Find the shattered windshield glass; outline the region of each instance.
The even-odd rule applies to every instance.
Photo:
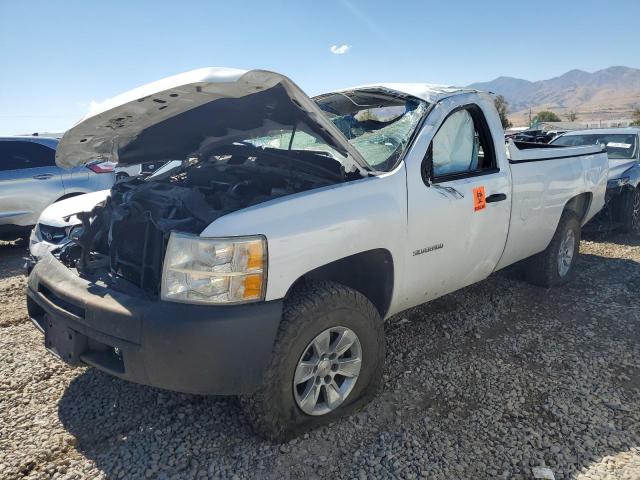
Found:
[[[249,144],[261,148],[268,148],[282,150],[303,150],[320,154],[325,156],[329,156],[336,160],[340,161],[344,157],[322,140],[316,136],[299,129],[288,126],[280,128],[275,128],[266,135],[246,139],[242,143]]]
[[[414,131],[426,111],[427,103],[413,98],[406,98],[375,90],[357,90],[359,91],[338,92],[316,97],[315,101],[350,142],[360,153],[370,166],[379,171],[388,171],[393,168],[406,149]]]

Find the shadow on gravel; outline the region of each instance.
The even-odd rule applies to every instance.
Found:
[[[66,430],[76,437],[78,450],[96,463],[97,468],[104,472],[108,478],[118,478],[124,472],[131,478],[132,461],[142,469],[132,474],[136,478],[145,474],[155,476],[161,470],[170,474],[181,473],[186,476],[189,470],[206,468],[206,460],[228,453],[231,458],[234,451],[255,440],[253,433],[244,422],[239,403],[236,398],[181,394],[135,384],[111,377],[94,369],[88,369],[72,380],[58,404],[59,417]]]
[[[640,262],[587,254],[581,257],[575,280],[563,288],[547,290],[523,283],[510,271],[396,316],[386,326],[388,349],[384,391],[362,412],[314,432],[294,445],[273,445],[258,438],[249,430],[236,399],[178,394],[128,383],[89,368],[72,380],[58,404],[58,415],[63,425],[77,440],[76,448],[110,478],[205,476],[227,478],[238,472],[240,477],[283,478],[353,477],[412,478],[532,478],[531,468],[546,464],[558,478],[573,478],[585,471],[593,478],[604,478],[612,467],[613,458],[623,458],[640,448],[640,340]]]
[[[0,241],[0,279],[3,279],[19,275],[24,272],[23,268],[24,262],[23,257],[25,257],[27,253],[26,245],[22,241],[8,242]]]
[[[605,242],[623,246],[633,246],[635,247],[640,246],[640,235],[626,234],[613,231],[599,231],[596,229],[587,229],[582,232],[582,239],[584,240],[598,242]]]

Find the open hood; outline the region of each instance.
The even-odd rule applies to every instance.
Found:
[[[370,169],[362,157],[318,107],[301,89],[285,76],[270,71],[221,68],[203,68],[163,79],[126,92],[100,104],[63,135],[56,152],[56,163],[63,168],[73,167],[97,160],[110,161],[122,164],[134,164],[148,161],[181,160],[210,148],[268,134],[273,129],[286,125],[322,140],[343,158],[338,158],[347,172],[358,171],[363,174]]]

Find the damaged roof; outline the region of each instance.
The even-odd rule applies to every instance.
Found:
[[[430,104],[438,102],[445,98],[455,95],[466,93],[479,93],[479,90],[463,87],[449,86],[437,84],[423,83],[381,83],[377,84],[367,84],[339,90],[341,92],[346,92],[356,90],[381,88],[398,92],[404,94],[412,96],[425,101]]]

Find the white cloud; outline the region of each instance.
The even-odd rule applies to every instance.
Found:
[[[343,45],[331,45],[330,50],[333,54],[340,55],[347,53],[347,51],[351,49],[351,46],[346,44],[341,44]]]
[[[101,102],[95,101],[96,100],[91,100],[89,103],[89,112],[92,113],[101,105]]]
[[[91,113],[95,111],[100,104],[101,102],[91,99],[93,100],[87,101],[80,101],[76,102],[76,106],[87,111],[87,113]]]

